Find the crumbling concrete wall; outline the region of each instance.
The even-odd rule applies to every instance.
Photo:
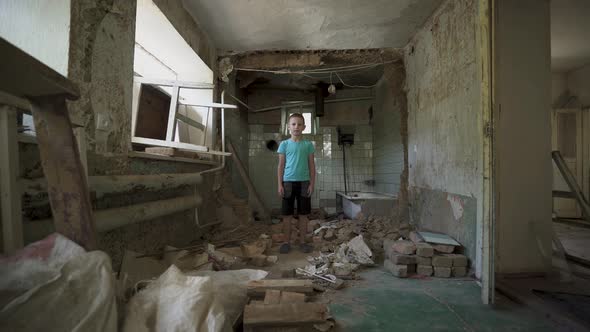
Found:
[[[482,147],[483,143],[480,104],[481,98],[476,39],[477,23],[477,3],[469,0],[445,1],[407,46],[405,52],[405,60],[407,75],[409,186],[410,204],[410,214],[412,222],[421,228],[447,233],[457,239],[464,247],[467,254],[479,271],[481,253],[476,251],[478,241],[477,228],[482,219]]]
[[[143,159],[129,157],[132,90],[136,11],[136,1],[110,0],[76,0],[71,2],[71,17],[68,77],[80,87],[81,99],[68,105],[73,122],[85,128],[88,148],[88,175],[115,175],[201,172],[212,167],[207,165]],[[204,232],[195,225],[195,210],[188,210],[176,214],[124,227],[100,234],[99,241],[100,248],[111,255],[114,266],[118,266],[125,248],[140,252],[154,251],[166,244],[181,246],[199,238]],[[154,0],[156,4],[192,48],[215,72],[217,55],[213,44],[178,1]],[[93,209],[106,209],[170,198],[189,194],[194,189],[187,187],[155,192],[132,192],[93,199]],[[208,223],[216,219],[215,208],[216,204],[212,188],[215,181],[215,174],[204,175],[204,182],[198,189],[205,202],[199,210],[200,223]],[[50,210],[43,197],[31,200],[24,199],[25,233],[29,222],[33,227],[36,219],[50,218]],[[22,162],[22,176],[28,178],[43,177],[36,146],[28,145],[20,148],[28,158]],[[99,130],[96,125],[99,118],[107,121]]]

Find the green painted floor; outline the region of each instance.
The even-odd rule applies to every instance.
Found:
[[[337,325],[335,331],[537,331],[556,331],[555,327],[548,320],[536,313],[503,297],[499,297],[494,308],[480,304],[480,288],[475,281],[431,278],[423,279],[403,279],[395,278],[381,268],[373,268],[360,273],[363,279],[342,290],[336,291],[330,295],[330,309]]]

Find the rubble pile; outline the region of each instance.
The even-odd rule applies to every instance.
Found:
[[[466,277],[468,270],[468,259],[465,255],[457,254],[453,254],[457,246],[437,243],[428,243],[422,238],[418,232],[411,232],[406,240],[395,240],[385,239],[384,244],[385,256],[384,267],[396,277],[404,278],[414,274],[422,276],[432,276],[444,278],[457,277]]]
[[[396,239],[404,235],[409,233],[410,228],[407,223],[398,227],[397,223],[394,219],[386,217],[369,216],[369,217],[360,216],[358,219],[334,219],[330,220],[316,219],[310,219],[306,236],[306,240],[312,243],[315,250],[322,252],[335,252],[340,245],[349,241],[358,235],[362,235],[364,241],[367,245],[374,253],[378,254],[382,253],[383,247],[383,241],[386,239]],[[282,242],[286,241],[283,222],[272,225],[272,238],[274,242]],[[294,220],[291,228],[292,238],[298,238],[297,220]]]

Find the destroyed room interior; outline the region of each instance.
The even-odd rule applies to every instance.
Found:
[[[590,0],[1,0],[0,13],[0,331],[336,331],[590,331]]]

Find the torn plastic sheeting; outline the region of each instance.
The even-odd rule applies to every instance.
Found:
[[[132,298],[128,305],[126,318],[123,331],[129,332],[158,331],[232,331],[234,322],[238,319],[247,300],[246,285],[248,281],[263,279],[268,272],[258,270],[212,271],[195,272],[184,274],[173,264],[162,276]]]
[[[0,293],[2,293],[2,308],[0,312],[0,330],[15,331],[30,331],[34,330],[51,331],[117,331],[117,318],[114,281],[110,259],[105,253],[98,251],[88,252],[62,235],[55,233],[40,241],[31,244],[14,255],[0,259]],[[6,294],[12,294],[11,298],[6,298]]]

